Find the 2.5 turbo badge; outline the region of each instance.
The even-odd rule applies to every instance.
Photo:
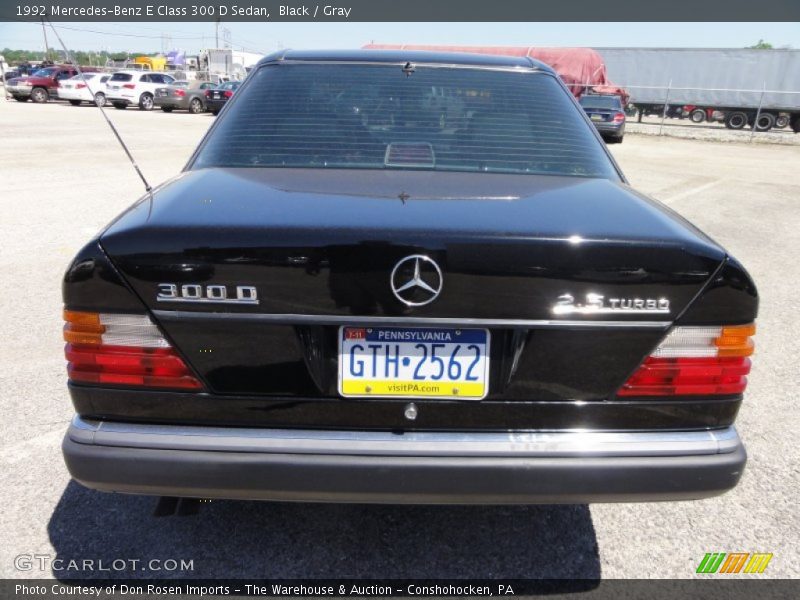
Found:
[[[165,302],[217,303],[234,304],[246,304],[251,305],[259,303],[256,286],[240,285],[235,286],[188,284],[179,285],[172,283],[159,283],[158,288],[157,300]]]
[[[670,303],[667,298],[618,297],[608,298],[602,295],[594,293],[587,293],[583,302],[578,301],[570,294],[564,294],[558,297],[556,302],[552,309],[552,313],[556,315],[581,314],[665,314],[670,312]]]

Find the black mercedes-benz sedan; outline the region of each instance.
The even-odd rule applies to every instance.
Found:
[[[576,99],[548,66],[523,58],[396,51],[284,52],[264,58],[239,89],[180,174],[134,204],[80,251],[66,272],[63,287],[69,390],[76,414],[62,445],[68,470],[78,482],[98,490],[177,497],[409,503],[554,503],[695,499],[723,493],[737,484],[747,457],[734,425],[749,373],[758,300],[752,279],[726,250],[665,206],[631,189]]]

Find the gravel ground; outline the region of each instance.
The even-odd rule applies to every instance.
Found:
[[[752,132],[750,128],[736,131],[725,128],[723,124],[717,122],[696,124],[687,119],[676,119],[666,118],[662,126],[660,117],[650,116],[643,118],[642,123],[638,122],[636,117],[629,117],[626,123],[626,132],[647,135],[659,135],[697,140],[762,144],[800,145],[800,134],[795,134],[789,127],[781,129],[773,129],[767,132]]]
[[[59,104],[37,105],[0,101],[0,165],[3,175],[0,190],[0,271],[6,284],[0,300],[3,343],[0,347],[0,379],[7,418],[1,422],[0,479],[5,504],[0,514],[0,577],[51,576],[50,568],[16,571],[13,558],[21,554],[40,554],[62,559],[193,559],[192,576],[309,577],[691,577],[704,552],[762,551],[775,553],[764,577],[791,577],[800,575],[798,446],[795,441],[798,376],[796,342],[800,337],[800,322],[795,313],[800,267],[800,185],[790,175],[800,166],[800,149],[794,146],[700,141],[630,134],[612,150],[634,186],[658,198],[709,232],[749,267],[762,293],[757,355],[749,389],[738,424],[751,458],[739,487],[721,498],[681,503],[513,507],[430,507],[278,504],[221,501],[203,505],[199,516],[153,518],[154,499],[95,493],[69,481],[58,446],[72,412],[66,390],[61,338],[60,278],[69,260],[88,238],[139,196],[143,188],[95,108]],[[112,110],[108,111],[153,184],[170,176],[180,168],[214,117]],[[134,576],[165,576],[173,573],[135,569]]]

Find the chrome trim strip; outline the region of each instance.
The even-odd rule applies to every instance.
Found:
[[[251,322],[255,321],[288,324],[345,325],[362,325],[366,324],[410,326],[415,325],[423,326],[490,327],[513,328],[642,328],[665,329],[671,326],[672,321],[600,321],[501,319],[447,318],[370,316],[329,315],[243,313],[234,313],[156,310],[152,312],[157,318],[167,320],[221,320]]]
[[[521,457],[628,457],[710,455],[733,452],[741,443],[734,427],[717,431],[667,432],[607,432],[585,431],[557,432],[412,432],[398,433],[375,431],[338,431],[182,426],[89,421],[76,416],[69,430],[70,439],[76,442],[104,446],[177,450],[279,453],[286,454],[396,456]],[[94,437],[88,442],[85,433],[87,427],[94,429]]]

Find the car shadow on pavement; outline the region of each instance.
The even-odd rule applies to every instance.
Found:
[[[96,492],[70,481],[48,524],[49,538],[64,568],[73,560],[95,559],[95,571],[53,570],[55,578],[162,577],[305,579],[309,578],[422,579],[426,578],[583,579],[583,589],[593,588],[600,577],[599,553],[588,505],[538,506],[435,506],[316,504],[219,501],[201,504],[198,515],[153,517],[156,498]],[[167,559],[193,561],[193,569],[184,571],[150,570],[147,563],[154,559],[164,566]],[[97,572],[98,560],[112,571]]]

